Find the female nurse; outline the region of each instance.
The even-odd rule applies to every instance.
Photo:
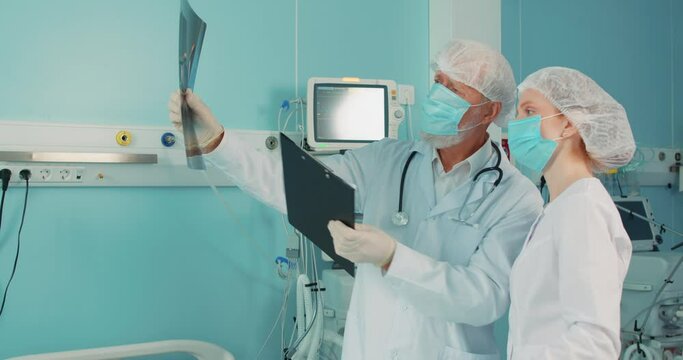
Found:
[[[510,277],[511,301],[509,320],[508,359],[540,359],[618,359],[620,350],[620,303],[623,283],[631,256],[631,244],[611,197],[594,173],[622,166],[630,161],[635,150],[634,140],[624,108],[591,79],[577,70],[555,67],[542,69],[530,75],[519,86],[518,118],[508,123],[509,148],[518,167],[544,175],[551,199],[530,230],[521,254],[515,261]]]

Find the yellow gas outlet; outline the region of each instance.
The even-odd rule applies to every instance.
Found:
[[[127,146],[131,144],[132,140],[132,135],[129,131],[125,130],[122,130],[117,133],[115,138],[117,143],[121,146]]]

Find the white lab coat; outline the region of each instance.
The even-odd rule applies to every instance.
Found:
[[[631,255],[631,244],[612,199],[597,179],[591,178],[575,182],[546,207],[535,223],[520,255],[514,264],[511,276],[511,304],[509,318],[508,358],[524,360],[547,359],[617,359],[620,351],[620,304],[623,281],[627,271]]]
[[[379,227],[399,242],[390,270],[384,276],[377,266],[370,264],[358,264],[354,286],[344,334],[343,359],[353,360],[408,359],[439,359],[490,360],[499,359],[491,324],[505,313],[509,304],[509,272],[532,223],[542,209],[542,201],[536,188],[512,166],[503,155],[501,166],[505,176],[497,189],[482,204],[471,220],[478,228],[453,221],[471,185],[471,180],[452,191],[437,203],[435,197],[432,163],[433,148],[425,142],[408,142],[386,139],[356,150],[325,158],[324,163],[346,181],[356,185],[356,209],[364,214],[364,223]],[[280,151],[247,152],[237,136],[227,133],[221,145],[207,158],[246,191],[284,213],[286,209]],[[404,208],[411,220],[404,228],[393,225],[390,218],[397,211],[400,179],[403,166],[412,150],[418,150],[405,179]],[[476,184],[468,206],[476,206],[496,177],[490,172]],[[495,165],[495,154],[488,162],[488,166]]]

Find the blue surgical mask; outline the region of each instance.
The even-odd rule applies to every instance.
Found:
[[[508,124],[508,141],[510,150],[513,157],[518,164],[538,174],[542,173],[558,145],[556,141],[544,138],[541,134],[541,121],[550,118],[561,115],[560,113],[542,118],[538,115],[523,119],[510,121]]]
[[[467,129],[457,129],[463,116],[470,107],[483,105],[485,103],[473,105],[468,102],[441,84],[439,83],[434,83],[430,91],[428,98],[423,105],[423,110],[426,115],[426,119],[422,122],[422,131],[429,134],[436,135],[446,135],[444,136],[456,135],[461,132],[469,130],[480,125],[480,123]]]

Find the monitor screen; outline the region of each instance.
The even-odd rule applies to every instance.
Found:
[[[386,137],[388,133],[388,89],[385,85],[335,84],[325,84],[319,83],[314,86],[314,126],[316,142],[370,142],[380,140]]]
[[[634,216],[623,210],[619,209],[619,213],[624,227],[632,241],[645,240],[653,240],[654,236],[650,224],[646,221]],[[633,212],[641,215],[647,218],[649,218],[642,200],[615,200],[615,203]]]

